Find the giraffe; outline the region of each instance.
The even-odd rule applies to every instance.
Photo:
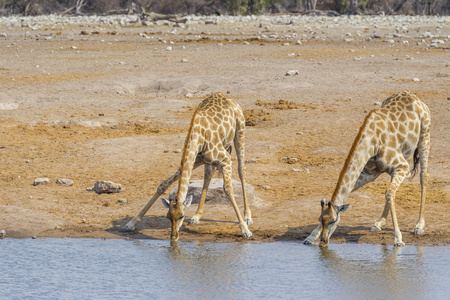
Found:
[[[382,215],[370,230],[373,232],[380,231],[385,224],[390,210],[392,219],[395,246],[403,246],[402,236],[398,224],[394,201],[397,189],[408,176],[413,177],[417,170],[417,166],[420,161],[421,202],[418,222],[415,227],[414,234],[423,234],[425,223],[424,216],[426,185],[428,181],[428,159],[430,148],[430,112],[426,104],[422,102],[419,98],[408,90],[404,90],[389,97],[382,103],[381,108],[371,111],[366,118],[355,139],[341,172],[330,202],[327,203],[324,198],[321,202],[321,215],[319,219],[320,223],[304,241],[304,244],[310,244],[320,236],[320,246],[327,246],[330,238],[340,221],[340,213],[348,209],[349,204],[344,204],[349,194],[366,184],[373,181],[382,173],[388,173],[391,177],[391,181],[386,190],[385,196],[386,200]],[[413,154],[413,167],[410,172],[407,159]]]
[[[198,106],[193,115],[185,142],[180,168],[170,177],[161,183],[153,196],[139,213],[123,227],[122,232],[135,231],[135,226],[140,222],[147,211],[153,204],[174,182],[178,180],[178,189],[175,199],[171,201],[161,199],[163,203],[168,209],[167,217],[171,222],[171,241],[177,241],[179,237],[179,231],[185,218],[184,209],[191,204],[192,196],[186,198],[190,178],[192,170],[204,164],[204,182],[198,209],[190,221],[191,226],[198,224],[203,214],[203,209],[208,188],[213,175],[217,169],[222,172],[224,181],[224,192],[231,202],[237,216],[242,235],[246,237],[251,237],[252,233],[247,227],[253,223],[247,197],[244,160],[245,152],[245,121],[242,109],[235,101],[218,92],[204,99]],[[233,142],[238,160],[238,171],[242,186],[244,202],[244,217],[243,219],[235,200],[231,179],[232,171],[231,152]]]

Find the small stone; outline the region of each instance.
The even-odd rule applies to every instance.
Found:
[[[0,37],[7,37],[7,34],[5,33],[0,33]]]
[[[85,219],[83,219],[82,218],[81,223],[87,223],[87,220]]]
[[[0,233],[0,239],[4,239],[6,236],[6,231],[5,230],[1,230]]]
[[[35,236],[30,237],[33,239],[37,239],[37,237]]]
[[[94,185],[94,187],[88,188],[85,190],[89,191],[93,191],[97,193],[97,194],[101,194],[106,193],[106,194],[113,193],[118,193],[124,190],[123,189],[121,185],[122,184],[118,184],[111,181],[97,181]]]
[[[374,105],[378,106],[376,105],[381,105],[381,102],[374,102]]]
[[[189,61],[187,59],[183,59],[182,58],[181,62],[185,63]]]
[[[118,199],[118,203],[122,204],[126,204],[127,202],[127,200],[125,199]]]
[[[297,132],[296,135],[303,135],[305,133],[301,132]]]
[[[171,51],[174,49],[170,46],[166,48],[166,51]]]
[[[289,70],[291,71],[287,71],[285,75],[286,76],[290,76],[299,75],[299,71],[297,70]]]
[[[305,173],[309,173],[310,172],[309,169],[306,168],[302,171]]]
[[[270,189],[270,186],[268,186],[265,185],[261,187],[266,190]]]
[[[176,153],[181,153],[181,149],[177,149],[172,152]]]
[[[390,43],[391,44],[395,43],[395,40],[389,39],[390,40],[385,40],[386,43]]]
[[[254,163],[259,161],[261,159],[256,159],[252,158],[247,160],[246,159],[246,163]]]
[[[70,179],[60,178],[56,180],[56,184],[71,186],[73,185],[73,180]]]
[[[35,186],[40,185],[45,185],[50,183],[50,179],[48,178],[36,178],[34,181],[33,185]]]
[[[71,46],[72,49],[77,49],[77,47],[75,46]]]
[[[296,43],[296,45],[302,45],[302,44],[301,40],[297,40]]]
[[[413,78],[413,81],[416,82],[420,82],[420,79],[418,78]]]
[[[245,41],[244,43],[243,41],[243,45],[249,45],[249,42]]]
[[[292,168],[292,171],[297,172],[301,172],[301,170],[300,169]]]
[[[190,93],[188,93],[184,96],[187,98],[192,98],[193,96],[193,94],[189,92]]]

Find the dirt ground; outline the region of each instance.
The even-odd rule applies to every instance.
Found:
[[[419,214],[420,196],[419,175],[401,185],[396,199],[399,224],[405,244],[450,244],[450,155],[449,126],[450,104],[450,23],[444,22],[439,27],[418,25],[391,43],[385,41],[392,28],[366,28],[326,26],[322,22],[308,26],[275,24],[268,26],[252,23],[194,25],[174,32],[174,27],[165,25],[145,27],[139,25],[108,28],[89,24],[42,27],[38,29],[0,27],[8,35],[0,38],[0,179],[0,230],[5,230],[8,237],[25,238],[29,237],[169,239],[170,223],[165,217],[166,210],[160,201],[156,202],[133,233],[121,233],[120,228],[140,211],[162,181],[177,170],[191,114],[200,101],[212,92],[222,91],[242,105],[248,119],[246,131],[246,159],[256,160],[247,164],[247,179],[264,203],[253,207],[252,241],[303,240],[318,223],[321,198],[330,198],[349,149],[366,114],[393,93],[407,88],[417,94],[430,108],[432,115],[430,174],[427,196],[425,235],[416,236],[412,233]],[[351,194],[347,202],[352,205],[341,217],[341,222],[330,242],[393,243],[392,221],[379,233],[369,233],[370,226],[380,217],[384,203],[384,192],[390,177],[385,174],[372,183]],[[189,225],[189,218],[195,213],[196,205],[187,208],[185,224],[181,229],[180,240],[225,241],[243,241],[231,204],[207,204],[203,220],[196,226]],[[124,191],[114,194],[96,194],[85,190],[99,180],[109,180],[122,184]],[[424,31],[447,37],[446,44],[436,48],[429,48],[431,39],[419,37]],[[260,34],[284,36],[298,34],[296,39],[258,38]],[[57,178],[71,178],[75,183],[71,186],[55,184]],[[33,186],[34,179],[50,178],[50,185]],[[202,179],[203,170],[194,171],[192,179]],[[298,70],[298,75],[284,76],[289,70]],[[367,40],[375,31],[383,37]]]

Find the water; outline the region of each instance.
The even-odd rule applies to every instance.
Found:
[[[450,292],[450,246],[425,247],[409,246],[398,248],[392,246],[357,244],[332,244],[326,249],[293,242],[259,243],[217,243],[183,242],[173,245],[168,241],[146,240],[48,239],[0,239],[0,299],[173,299],[190,298],[213,299],[331,299],[447,299]]]

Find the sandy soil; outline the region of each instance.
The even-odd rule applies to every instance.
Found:
[[[258,160],[247,164],[247,179],[264,203],[252,208],[254,224],[250,228],[256,241],[303,240],[318,223],[321,198],[330,198],[351,144],[366,114],[392,93],[405,89],[413,91],[430,107],[432,115],[432,144],[426,214],[426,233],[418,237],[412,234],[419,213],[420,191],[419,176],[403,184],[397,194],[398,220],[406,244],[450,244],[450,155],[449,138],[450,81],[449,22],[412,26],[400,37],[387,37],[394,32],[394,27],[356,26],[349,21],[347,26],[327,26],[327,20],[320,19],[314,24],[305,25],[261,24],[256,22],[214,25],[196,24],[183,29],[165,25],[145,27],[136,24],[112,28],[86,24],[42,27],[36,30],[2,25],[0,32],[7,32],[7,37],[0,37],[0,154],[2,165],[0,172],[0,230],[6,230],[8,237],[73,237],[150,239],[168,239],[170,230],[165,208],[159,201],[152,207],[134,233],[121,233],[120,228],[141,209],[160,183],[178,169],[185,136],[193,110],[202,99],[212,92],[221,91],[240,103],[249,119],[246,144],[247,158]],[[381,214],[389,175],[385,175],[349,196],[350,209],[345,212],[331,242],[393,243],[391,221],[379,234],[368,231]],[[206,204],[203,222],[195,226],[187,224],[197,206],[189,207],[179,240],[243,241],[231,204]],[[96,194],[85,190],[99,180],[110,180],[122,184],[125,190],[118,194]],[[428,48],[432,38],[421,37],[427,31],[446,39],[446,43],[437,48]],[[34,178],[49,177],[51,184],[33,187]],[[74,181],[73,187],[55,184],[56,178],[68,178]],[[195,170],[192,179],[202,179],[203,170]],[[284,76],[288,70],[299,70],[298,76]],[[275,34],[280,37],[292,35],[296,38],[268,38]],[[382,37],[367,40],[375,32]],[[281,99],[293,105],[277,105]],[[128,203],[120,204],[118,199],[126,199]]]

